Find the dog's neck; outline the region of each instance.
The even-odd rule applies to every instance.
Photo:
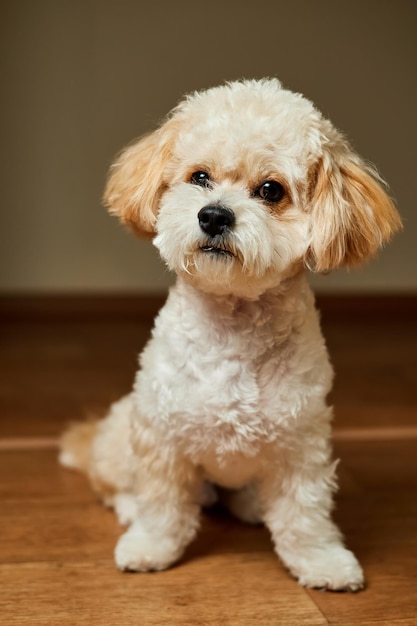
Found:
[[[302,323],[309,311],[314,310],[314,297],[308,284],[304,271],[283,281],[278,285],[253,298],[246,298],[233,295],[221,295],[208,293],[198,288],[182,277],[178,277],[174,290],[180,292],[185,296],[184,301],[197,309],[202,308],[215,317],[228,318],[245,317],[250,325],[260,325],[269,318],[279,316],[292,324]]]

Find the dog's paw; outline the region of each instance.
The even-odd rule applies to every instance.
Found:
[[[178,543],[168,536],[162,536],[143,531],[135,522],[129,530],[124,533],[120,538],[116,546],[115,553],[115,559],[117,567],[123,571],[139,572],[158,571],[166,569],[178,560],[182,552],[179,548]]]
[[[292,572],[303,586],[334,591],[349,591],[354,592],[358,591],[364,587],[364,577],[362,569],[352,552],[341,546],[331,546],[314,551],[308,558],[304,557],[300,560],[296,567],[289,567]]]

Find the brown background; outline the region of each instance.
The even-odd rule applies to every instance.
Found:
[[[0,292],[101,291],[162,292],[171,280],[150,245],[130,237],[101,209],[100,198],[106,172],[113,155],[130,139],[152,128],[185,92],[242,77],[278,76],[286,86],[311,98],[335,124],[346,132],[360,153],[375,162],[391,185],[407,227],[378,260],[362,270],[313,279],[320,291],[413,292],[417,287],[417,214],[415,207],[417,125],[416,52],[417,4],[411,0],[291,1],[267,0],[185,0],[123,1],[93,0],[2,0],[0,9],[2,140],[0,235]]]

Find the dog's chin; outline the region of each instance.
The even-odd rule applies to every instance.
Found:
[[[254,276],[244,267],[238,254],[227,249],[213,246],[202,246],[192,256],[188,257],[182,267],[175,270],[187,283],[206,293],[218,296],[229,296],[247,299],[257,299],[266,291],[280,284],[280,279],[275,272],[269,271],[261,276]]]
[[[229,289],[244,272],[241,262],[236,252],[222,244],[210,244],[200,245],[187,259],[186,265],[188,273],[194,277],[200,284],[206,283],[212,285],[216,285],[223,289]]]

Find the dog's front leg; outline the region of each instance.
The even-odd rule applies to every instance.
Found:
[[[118,568],[124,571],[135,571],[142,572],[166,569],[178,560],[195,535],[199,525],[199,491],[201,487],[201,480],[198,470],[185,460],[177,457],[173,452],[166,449],[157,451],[149,455],[145,454],[138,464],[138,474],[135,488],[136,506],[136,515],[129,529],[120,537],[115,550],[115,558]]]
[[[331,519],[332,495],[334,488],[334,465],[326,461],[319,461],[319,457],[325,458],[322,441],[316,444],[286,455],[285,468],[280,462],[280,467],[268,474],[260,484],[260,490],[265,522],[271,531],[276,551],[284,563],[301,584],[308,587],[341,590],[357,591],[363,587],[364,581],[362,570],[353,553],[344,547],[340,531]]]

